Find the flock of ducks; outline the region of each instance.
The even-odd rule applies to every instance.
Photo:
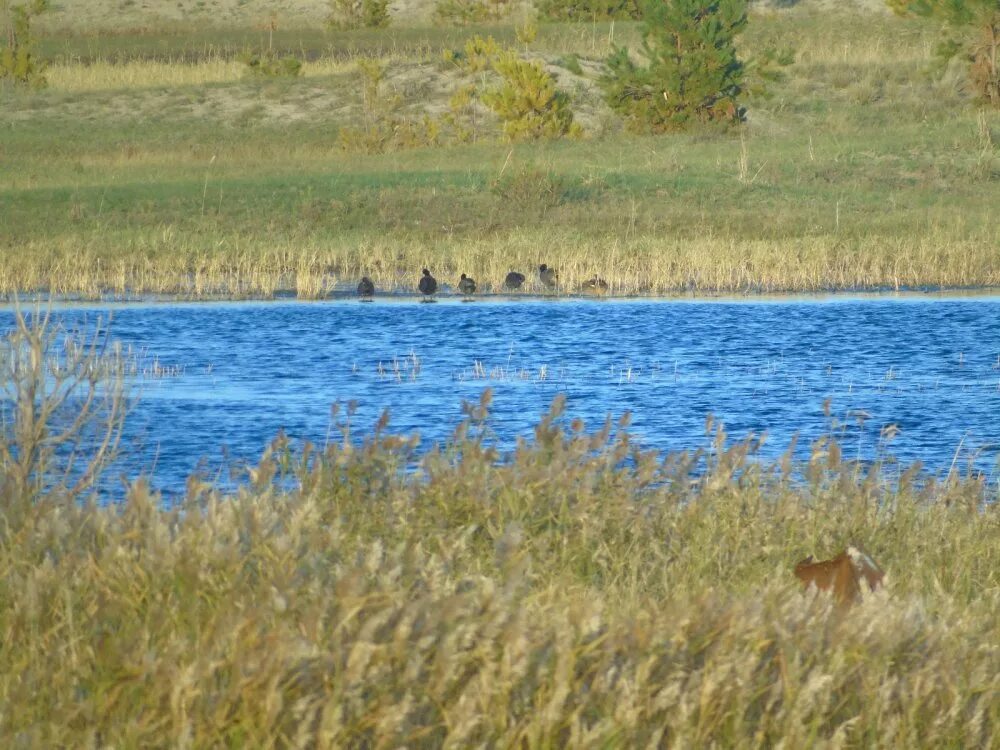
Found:
[[[425,267],[418,283],[418,289],[426,301],[431,301],[438,290],[438,282]],[[558,287],[558,276],[556,270],[542,263],[538,269],[538,278],[541,284],[552,291]],[[503,288],[511,292],[520,289],[527,279],[523,273],[512,271],[505,276]],[[475,294],[477,287],[476,281],[462,272],[458,285],[458,290],[467,300]],[[360,280],[357,289],[357,294],[364,301],[370,301],[375,295],[375,287],[373,282],[367,275]],[[610,287],[606,281],[595,275],[583,284],[584,291],[605,293]]]

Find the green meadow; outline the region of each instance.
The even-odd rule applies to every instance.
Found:
[[[1000,193],[1000,117],[978,109],[965,92],[961,71],[932,75],[935,28],[872,10],[833,11],[806,4],[783,10],[755,9],[740,45],[748,60],[769,47],[792,48],[796,59],[779,80],[747,98],[748,123],[733,131],[644,137],[628,134],[603,100],[596,80],[612,44],[637,43],[636,24],[542,24],[532,42],[519,42],[514,21],[492,27],[440,27],[415,17],[382,30],[325,31],[321,14],[311,20],[277,8],[273,31],[248,12],[226,25],[207,12],[154,24],[137,14],[133,27],[114,29],[114,14],[73,25],[73,5],[44,17],[39,49],[51,59],[46,90],[1,89],[0,250],[0,294],[22,291],[91,296],[154,293],[192,297],[266,297],[284,290],[310,299],[353,284],[365,273],[382,289],[412,289],[422,265],[447,282],[466,271],[486,290],[498,288],[509,269],[529,272],[542,261],[558,269],[565,292],[597,274],[618,294],[988,286],[1000,283],[1000,230],[992,215]],[[459,144],[444,123],[456,90],[482,81],[443,59],[475,34],[492,37],[543,63],[569,97],[582,138],[507,144],[495,115],[480,104],[461,113],[472,132]],[[297,79],[254,79],[239,55],[267,48],[305,61]],[[396,137],[381,154],[341,136],[390,115]],[[377,60],[385,72],[373,98],[366,91],[359,62]]]

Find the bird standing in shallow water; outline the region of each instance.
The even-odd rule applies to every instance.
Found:
[[[549,267],[545,264],[541,264],[539,267],[539,276],[540,280],[547,288],[552,289],[556,287],[558,279],[555,269]]]
[[[603,293],[608,291],[609,286],[607,282],[595,275],[590,279],[583,283],[584,290],[596,293]]]
[[[471,297],[477,289],[475,280],[469,277],[464,273],[462,273],[458,286],[461,293],[466,297]]]
[[[428,269],[424,268],[422,272],[423,275],[418,284],[418,288],[421,293],[429,298],[429,297],[437,292],[437,281],[430,273]]]
[[[357,288],[357,295],[362,298],[362,301],[370,301],[376,291],[373,282],[369,277],[365,276],[360,281]]]
[[[515,271],[511,271],[507,275],[504,282],[504,287],[510,290],[515,290],[521,287],[525,280],[524,274]]]

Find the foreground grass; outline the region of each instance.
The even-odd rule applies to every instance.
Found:
[[[514,455],[501,462],[480,438],[481,406],[448,444],[417,461],[414,441],[383,432],[360,445],[349,436],[305,460],[291,456],[278,441],[253,473],[253,484],[228,498],[193,482],[183,503],[167,511],[141,482],[120,507],[84,507],[53,497],[23,497],[1,482],[0,567],[0,734],[6,747],[71,746],[160,747],[279,746],[352,747],[706,747],[1000,747],[1000,563],[1000,523],[994,491],[969,478],[928,485],[840,463],[830,446],[819,446],[801,478],[746,460],[750,444],[665,458],[633,453],[625,430],[610,424],[596,436],[559,428],[558,406]],[[799,593],[790,569],[806,552],[833,553],[850,541],[863,543],[889,572],[890,586],[839,621],[827,603]]]
[[[371,275],[381,289],[411,289],[423,265],[447,282],[469,272],[484,290],[497,289],[508,270],[529,271],[543,261],[558,268],[566,292],[598,273],[620,294],[703,291],[757,291],[1000,285],[1000,230],[992,215],[1000,195],[1000,123],[994,114],[978,113],[951,79],[937,80],[927,74],[935,32],[890,17],[795,11],[755,15],[744,43],[747,56],[773,44],[796,47],[799,58],[767,99],[751,99],[749,123],[742,134],[638,138],[626,135],[601,100],[592,75],[570,73],[564,60],[570,52],[589,65],[608,51],[611,27],[547,25],[528,53],[544,58],[570,92],[586,141],[511,147],[497,141],[497,123],[483,111],[478,142],[370,155],[342,152],[337,131],[364,118],[356,60],[375,56],[388,64],[386,94],[401,95],[403,117],[440,117],[461,80],[440,63],[440,49],[457,46],[473,30],[404,28],[354,34],[283,30],[275,43],[308,59],[303,78],[288,82],[248,82],[235,59],[246,38],[216,30],[217,46],[203,32],[82,37],[58,36],[45,41],[59,50],[50,89],[36,94],[4,91],[0,229],[0,294],[37,290],[89,296],[151,292],[187,296],[267,296],[286,289],[306,298],[353,287],[361,273]],[[621,23],[613,32],[616,43],[634,38],[635,26]],[[510,40],[512,28],[488,30]]]

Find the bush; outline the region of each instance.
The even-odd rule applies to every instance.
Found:
[[[31,0],[33,2],[10,6],[6,2],[0,7],[0,11],[5,11],[6,44],[0,51],[0,80],[9,79],[19,85],[25,85],[35,88],[42,88],[48,84],[44,74],[47,64],[35,56],[35,38],[31,29],[32,20],[49,9],[48,0]]]
[[[967,65],[970,84],[973,91],[980,100],[994,107],[1000,107],[1000,2],[996,0],[887,0],[890,7],[901,15],[915,15],[938,19],[959,34],[959,38],[946,37],[937,49],[938,56],[946,62],[956,58],[963,59]]]
[[[637,19],[642,17],[639,0],[538,0],[536,7],[540,15],[548,20],[565,21],[585,21],[619,19]]]
[[[491,192],[508,208],[519,213],[537,213],[542,214],[564,202],[567,196],[568,188],[564,179],[558,174],[532,166],[528,166],[502,172],[490,185]]]
[[[743,64],[736,56],[735,39],[747,23],[747,0],[648,0],[644,7],[642,55],[648,63],[644,68],[633,61],[627,48],[617,48],[608,61],[608,72],[602,81],[609,105],[624,116],[630,129],[641,132],[662,133],[715,123],[734,123],[742,120],[744,112],[739,103],[739,96],[743,93],[745,73]]]
[[[503,47],[491,36],[483,37],[479,35],[475,35],[465,42],[463,53],[459,62],[464,71],[471,74],[489,70],[503,51]]]
[[[448,126],[455,141],[461,143],[474,142],[478,139],[480,124],[477,111],[477,93],[475,85],[464,85],[455,91],[449,99],[449,111],[442,116],[443,123]]]
[[[8,505],[33,502],[43,497],[71,503],[89,499],[98,491],[103,473],[117,458],[125,419],[131,405],[126,378],[128,366],[119,344],[111,341],[107,329],[98,321],[95,333],[69,331],[38,310],[27,316],[16,309],[13,328],[0,337],[0,489]],[[0,508],[0,517],[10,512],[11,507]]]
[[[291,56],[279,57],[271,51],[260,53],[245,53],[239,58],[247,67],[247,74],[253,77],[269,78],[296,77],[301,74],[302,62],[296,58]]]
[[[462,25],[467,25],[500,20],[508,16],[514,7],[514,3],[510,0],[437,0],[434,7],[434,18],[440,23]]]
[[[345,127],[340,130],[338,138],[341,148],[347,152],[380,153],[391,150],[429,145],[437,142],[440,136],[440,124],[426,116],[418,120],[407,119],[398,113],[402,103],[399,96],[386,96],[381,88],[385,77],[385,68],[379,61],[360,59],[358,63],[363,91],[363,124],[359,127]]]
[[[330,0],[331,12],[327,22],[330,27],[340,29],[377,28],[384,28],[390,24],[389,0]]]
[[[505,52],[496,59],[493,66],[504,82],[500,87],[482,94],[482,101],[496,113],[504,123],[504,133],[510,141],[517,141],[559,137],[565,135],[579,135],[580,127],[574,124],[567,94],[556,89],[554,80],[538,62],[520,60],[514,52]]]

